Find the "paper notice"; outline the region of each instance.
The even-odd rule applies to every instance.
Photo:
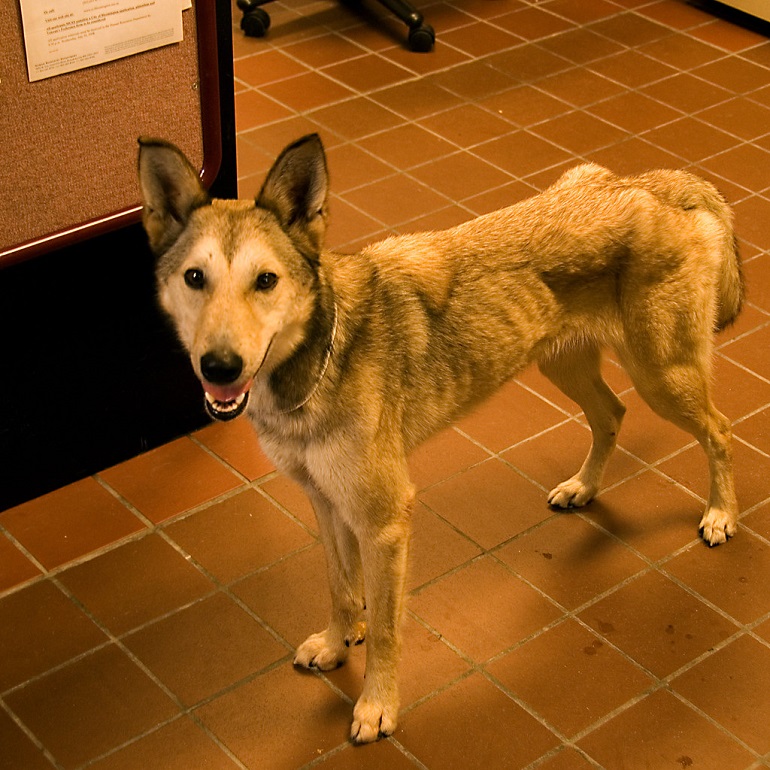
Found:
[[[29,79],[35,81],[135,54],[182,40],[182,3],[165,0],[20,0]]]

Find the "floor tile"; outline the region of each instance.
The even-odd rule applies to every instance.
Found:
[[[768,118],[770,111],[764,103],[760,104],[749,99],[737,97],[708,108],[698,113],[698,119],[717,127],[728,133],[739,137],[745,140],[751,140],[767,133]]]
[[[296,554],[231,586],[232,593],[281,636],[296,648],[309,636],[327,627],[331,608],[324,553],[320,545]]]
[[[0,766],[5,770],[11,770],[15,767],[27,770],[52,770],[53,766],[42,752],[10,717],[5,711],[0,711],[0,743],[4,748],[4,757],[0,757]]]
[[[718,723],[725,725],[733,734],[761,755],[767,754],[770,750],[770,726],[764,716],[767,694],[770,683],[770,647],[748,636],[742,636],[672,681],[672,687]]]
[[[314,512],[311,503],[300,486],[286,477],[281,475],[262,483],[260,487],[270,497],[313,532],[317,532],[317,525]]]
[[[274,99],[253,90],[247,90],[235,94],[236,114],[236,128],[240,130],[266,124],[276,120],[288,117],[292,114],[288,108]]]
[[[230,599],[221,593],[217,593],[148,626],[124,638],[125,646],[188,707],[214,695],[287,656],[288,650],[263,629],[259,623]]]
[[[757,165],[762,165],[766,163],[770,153],[752,145],[742,145],[725,151],[714,157],[702,162],[703,166],[711,171],[740,185],[754,192],[761,192],[768,187],[766,178],[756,173]]]
[[[767,72],[765,68],[737,56],[736,56],[713,63],[705,65],[693,71],[694,75],[714,83],[735,93],[747,93],[767,85]]]
[[[483,56],[514,45],[520,42],[521,38],[492,24],[481,21],[478,21],[441,34],[441,41],[475,57]]]
[[[392,167],[410,168],[452,153],[455,149],[451,144],[416,124],[406,124],[382,133],[359,140],[359,145],[372,154],[386,162]]]
[[[591,445],[591,434],[588,428],[574,421],[569,421],[520,444],[502,454],[504,459],[545,488],[550,490],[577,473],[587,455]],[[623,451],[616,449],[610,459],[605,473],[602,487],[606,488],[639,472],[644,466],[638,461]]]
[[[770,546],[750,533],[741,531],[740,535],[731,540],[728,547],[712,549],[705,548],[698,544],[677,556],[665,565],[665,571],[679,580],[742,624],[750,624],[770,612],[770,599],[758,587],[765,585],[770,574]]]
[[[421,125],[460,147],[467,148],[496,137],[511,130],[511,124],[507,121],[490,111],[474,104],[465,104],[425,118],[420,121]],[[496,187],[493,182],[485,187]],[[460,199],[467,196],[459,195]]]
[[[665,37],[639,47],[642,52],[667,64],[684,70],[691,69],[710,62],[722,56],[723,52],[717,48],[686,35],[678,34]]]
[[[229,422],[215,422],[195,433],[195,438],[239,472],[251,480],[260,478],[275,470],[273,464],[262,452],[257,435],[248,420],[242,419]]]
[[[573,110],[572,106],[563,100],[527,85],[522,85],[502,92],[481,101],[480,104],[518,127],[531,127],[556,116],[564,114]]]
[[[537,487],[514,470],[498,460],[493,459],[476,466],[421,493],[418,498],[435,512],[475,542],[487,549],[495,546],[550,517],[552,513],[547,504],[545,492]]]
[[[16,686],[108,641],[106,635],[58,589],[48,581],[40,581],[0,600],[0,659],[4,660],[0,671],[0,692]]]
[[[642,88],[644,94],[675,109],[688,114],[694,113],[725,101],[732,96],[731,92],[686,73],[681,73]]]
[[[262,86],[260,90],[263,94],[290,109],[298,112],[312,110],[328,103],[345,99],[355,94],[350,88],[318,72],[312,71]]]
[[[257,491],[250,489],[166,526],[165,532],[204,569],[218,580],[226,584],[277,561],[289,554],[314,542],[313,538],[300,526]]]
[[[300,41],[286,46],[285,50],[287,54],[302,61],[313,69],[337,63],[362,56],[365,50],[346,39],[341,35],[335,32],[331,32],[318,37]]]
[[[538,82],[537,87],[558,99],[580,108],[585,108],[616,96],[622,94],[624,90],[622,86],[610,79],[584,68],[576,68],[560,71]]]
[[[536,395],[528,391],[516,382],[512,381],[504,386],[494,395],[469,415],[458,422],[458,428],[482,445],[494,451],[501,451],[530,436],[535,435],[564,421],[565,415]]]
[[[524,767],[556,746],[558,742],[554,735],[482,676],[474,674],[418,707],[405,716],[395,734],[396,738],[421,761],[429,766],[445,768],[466,768],[470,766],[494,767],[503,756],[508,767]],[[474,725],[472,732],[467,729],[469,723]]]
[[[281,51],[274,49],[268,49],[247,57],[237,59],[234,63],[234,77],[252,87],[257,87],[270,82],[282,80],[306,72],[307,68]]]
[[[521,699],[549,724],[567,736],[573,736],[629,701],[641,695],[653,685],[653,680],[640,669],[611,647],[575,621],[569,620],[549,630],[487,666],[487,670],[515,696]]]
[[[544,625],[557,619],[560,614],[556,607],[490,557],[483,557],[463,569],[433,584],[411,598],[410,605],[412,611],[440,633],[443,637],[477,662],[483,662],[529,636]]]
[[[570,156],[566,151],[552,143],[526,131],[520,131],[485,143],[475,148],[475,152],[489,162],[518,177],[525,177],[538,170],[559,164],[567,160]]]
[[[13,710],[51,752],[55,759],[66,770],[76,767],[141,734],[153,726],[175,717],[179,710],[170,698],[134,663],[114,645],[109,645],[17,690],[5,699]]]
[[[99,476],[155,524],[210,500],[241,485],[240,479],[188,438],[181,438],[102,472]]]
[[[5,535],[1,535],[0,540],[0,593],[13,588],[41,574],[39,568]]]
[[[47,569],[52,569],[142,530],[145,526],[132,512],[92,478],[87,478],[11,509],[0,514],[0,524]]]
[[[627,408],[618,437],[618,444],[633,455],[647,462],[654,462],[692,443],[694,439],[690,434],[659,416],[652,410],[635,390],[624,394],[623,400]]]
[[[754,532],[762,536],[767,540],[770,540],[770,504],[766,503],[761,506],[750,513],[742,519],[742,523],[750,528]]]
[[[533,531],[520,537],[496,552],[496,556],[510,566],[513,571],[567,609],[575,609],[614,587],[646,568],[645,562],[611,537],[601,532],[577,515],[565,512],[555,516]]]
[[[390,741],[381,741],[373,746],[358,747],[350,745],[337,752],[329,754],[328,759],[322,760],[319,766],[336,770],[360,770],[362,761],[365,761],[367,769],[376,770],[411,770],[418,766]]]
[[[488,458],[489,454],[485,450],[453,428],[449,428],[437,434],[416,448],[409,456],[409,470],[411,480],[419,490],[429,487]]]
[[[742,770],[750,766],[752,755],[722,731],[714,728],[709,721],[692,710],[666,691],[658,691],[605,724],[578,742],[579,747],[604,768],[621,767],[630,770],[642,770],[653,767],[713,767],[722,770]]]
[[[327,150],[327,160],[330,177],[339,193],[361,186],[375,180],[390,176],[394,173],[393,166],[379,159],[355,144],[345,144]]]
[[[625,50],[611,56],[590,64],[590,69],[595,72],[629,87],[640,87],[663,79],[675,73],[675,69],[641,53],[635,50]]]
[[[505,72],[516,79],[517,83],[530,82],[535,82],[542,78],[573,68],[572,63],[536,44],[529,44],[502,51],[489,57],[488,61],[495,67]]]
[[[481,554],[479,547],[470,541],[440,517],[431,511],[425,505],[419,504],[414,508],[412,533],[409,555],[409,569],[407,577],[407,589],[417,588],[446,573]]]
[[[134,770],[138,768],[161,767],[165,770],[188,770],[193,767],[209,770],[235,770],[239,766],[231,759],[195,724],[188,718],[184,717],[173,721],[90,766],[94,770]]]
[[[543,40],[540,45],[544,48],[571,62],[584,65],[595,60],[618,53],[623,48],[615,42],[586,28],[579,28],[566,31]]]
[[[737,626],[657,572],[648,572],[580,613],[580,619],[650,672],[661,678],[668,676],[737,632]]]
[[[671,482],[653,473],[645,472],[605,492],[584,509],[585,515],[630,546],[652,559],[657,559],[684,546],[697,537],[698,524],[703,514],[703,504],[677,487]]]
[[[497,24],[528,40],[536,40],[548,37],[561,31],[571,28],[571,24],[564,19],[543,9],[536,7],[527,7],[512,11],[514,12],[501,16],[496,19]]]
[[[602,147],[613,144],[627,136],[626,132],[590,115],[586,112],[578,111],[560,117],[538,127],[533,128],[533,132],[579,156]]]
[[[325,752],[347,741],[352,707],[338,696],[315,674],[294,669],[290,664],[285,664],[229,692],[197,710],[195,714],[249,770],[295,767],[301,766],[320,756]]]
[[[470,668],[469,664],[447,646],[440,637],[426,629],[414,619],[407,617],[402,628],[402,653],[399,668],[399,690],[402,711],[435,691],[439,691],[468,672]],[[326,673],[326,678],[354,702],[360,695],[364,684],[367,646],[366,642],[353,648],[347,661],[339,668]]]
[[[411,78],[411,72],[375,54],[367,54],[361,57],[333,64],[323,68],[323,74],[359,92],[365,92],[380,89]]]
[[[770,471],[770,459],[741,442],[734,442],[733,452],[736,493],[739,501],[739,509],[743,511],[748,509],[770,497],[770,480],[767,475]],[[708,499],[709,485],[707,463],[703,452],[700,446],[696,446],[657,466],[666,474],[704,499]]]
[[[153,533],[141,539],[131,542],[82,564],[72,567],[59,575],[58,580],[102,624],[114,634],[120,635],[200,598],[213,591],[215,587],[181,554],[160,536]]]
[[[681,117],[681,112],[641,93],[629,91],[594,105],[588,109],[593,114],[629,132],[640,133],[677,119]]]
[[[427,186],[403,174],[397,174],[363,186],[345,194],[345,199],[378,221],[396,224],[410,221],[416,217],[445,207],[449,202],[445,196],[439,194]]]

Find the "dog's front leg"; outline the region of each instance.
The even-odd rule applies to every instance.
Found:
[[[399,703],[397,671],[401,648],[401,624],[414,492],[410,490],[406,496],[399,496],[399,501],[387,524],[376,529],[371,528],[358,534],[366,588],[367,644],[366,671],[363,691],[354,707],[351,739],[358,743],[371,742],[393,733],[397,723]]]
[[[295,665],[323,670],[334,669],[346,660],[350,646],[361,643],[364,638],[364,625],[361,619],[364,607],[364,590],[360,556],[357,538],[322,495],[316,489],[308,488],[307,490],[313,504],[325,553],[332,604],[330,622],[326,629],[309,637],[297,649],[294,660]]]

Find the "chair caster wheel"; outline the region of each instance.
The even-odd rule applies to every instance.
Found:
[[[269,29],[271,20],[267,12],[258,6],[259,4],[253,0],[237,0],[237,5],[244,15],[240,22],[240,26],[246,36],[251,37],[264,37]]]
[[[408,42],[410,50],[417,52],[430,52],[433,48],[435,41],[435,32],[432,26],[425,24],[409,29]]]

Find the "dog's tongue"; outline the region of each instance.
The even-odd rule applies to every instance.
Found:
[[[213,399],[219,402],[226,403],[236,400],[244,393],[250,390],[253,381],[251,380],[239,386],[230,385],[226,386],[217,385],[207,382],[203,383],[204,389]]]

